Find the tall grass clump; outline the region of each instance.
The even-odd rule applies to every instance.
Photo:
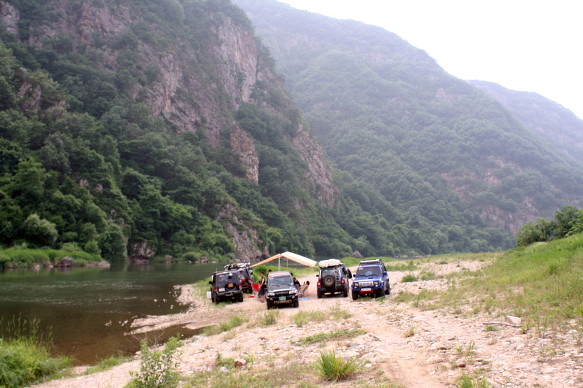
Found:
[[[171,388],[177,386],[179,375],[175,372],[178,365],[176,358],[177,349],[181,345],[177,337],[172,337],[166,344],[163,350],[153,350],[148,347],[147,341],[141,341],[141,352],[140,373],[132,372],[133,380],[125,387],[130,388]]]
[[[47,339],[43,339],[43,335],[40,329],[39,320],[28,320],[18,317],[6,322],[0,319],[0,326],[4,330],[0,339],[0,387],[21,387],[51,376],[70,366],[70,359],[63,357],[54,358],[50,355]]]
[[[334,381],[334,382],[346,380],[355,375],[358,370],[359,366],[358,362],[354,359],[343,359],[339,357],[338,358],[334,352],[321,352],[320,357],[317,361],[317,368],[320,375],[325,381]]]

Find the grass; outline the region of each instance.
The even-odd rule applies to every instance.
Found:
[[[69,257],[73,259],[74,265],[79,266],[85,265],[91,263],[98,263],[103,260],[100,255],[92,254],[78,250],[73,250],[39,249],[17,248],[0,249],[0,268],[4,268],[9,266],[18,267],[30,267],[36,265],[46,266],[55,264],[64,257]]]
[[[523,248],[518,248],[505,252],[494,259],[494,254],[489,258],[493,260],[492,265],[465,279],[459,279],[456,286],[451,288],[441,297],[442,305],[455,309],[462,304],[471,301],[474,312],[484,311],[493,314],[509,314],[521,317],[525,326],[541,331],[549,327],[558,327],[567,325],[571,319],[577,320],[583,327],[583,233],[567,238],[542,244],[536,244]]]
[[[317,368],[320,375],[324,380],[336,382],[346,380],[352,377],[356,374],[360,367],[359,363],[354,359],[343,359],[339,357],[333,352],[322,352],[316,363]]]
[[[415,328],[414,326],[410,326],[403,334],[404,337],[406,338],[411,337],[415,335]]]
[[[260,320],[259,321],[259,326],[271,326],[276,324],[280,314],[279,311],[269,311],[262,315]]]
[[[57,375],[63,370],[70,366],[70,360],[65,357],[51,357],[47,340],[51,336],[45,335],[41,332],[38,320],[27,320],[19,317],[6,322],[0,320],[0,325],[3,333],[0,339],[0,387],[21,387]]]
[[[104,371],[111,369],[114,367],[130,361],[133,358],[126,356],[111,356],[102,360],[98,363],[88,368],[85,372],[86,376],[87,375]]]
[[[208,371],[197,373],[182,385],[187,388],[194,388],[199,387],[204,388],[245,387],[264,388],[290,386],[292,381],[294,387],[317,387],[315,378],[312,368],[297,361],[287,360],[280,362],[273,362],[265,368],[241,369],[232,368],[227,365],[224,358],[218,363],[215,362],[215,368]]]
[[[316,311],[310,310],[304,311],[300,311],[291,317],[292,322],[298,326],[303,326],[310,322],[321,322],[329,320],[333,320],[346,319],[352,316],[351,314],[337,306],[335,306],[326,311]]]
[[[325,342],[333,340],[343,340],[357,337],[366,333],[367,332],[363,330],[358,329],[354,330],[342,330],[333,332],[321,333],[299,339],[296,343],[299,345],[308,345],[321,342]]]
[[[215,335],[232,330],[233,329],[240,326],[248,321],[249,319],[238,316],[233,316],[228,320],[217,325],[208,326],[203,330],[203,334],[208,336]]]
[[[484,378],[480,377],[473,377],[464,373],[456,379],[455,384],[456,388],[487,388],[491,386]]]
[[[413,282],[417,281],[417,277],[415,275],[411,274],[408,274],[402,277],[401,282]]]

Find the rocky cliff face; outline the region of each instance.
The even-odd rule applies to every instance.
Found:
[[[56,17],[46,18],[24,34],[18,29],[19,12],[9,1],[0,0],[0,19],[9,32],[17,36],[25,36],[28,43],[39,50],[56,39],[66,37],[74,50],[92,51],[96,67],[105,72],[118,71],[129,56],[144,73],[150,74],[151,82],[145,83],[136,82],[128,86],[128,92],[134,99],[146,102],[155,118],[162,118],[170,122],[177,133],[202,130],[210,146],[216,149],[225,143],[224,134],[228,133],[227,143],[238,158],[248,180],[257,185],[259,181],[259,156],[253,138],[235,123],[232,114],[244,103],[254,103],[277,115],[286,115],[279,108],[253,93],[259,86],[279,91],[285,96],[283,81],[264,54],[249,25],[221,12],[204,16],[208,24],[204,26],[206,39],[198,48],[178,34],[174,40],[167,40],[163,49],[139,35],[142,30],[153,41],[160,36],[159,26],[150,23],[127,2],[110,3],[101,1],[53,0],[47,3]],[[331,180],[331,173],[320,147],[306,128],[299,124],[295,136],[289,139],[308,167],[305,173],[306,187],[323,206],[331,208],[334,204],[336,192]],[[256,233],[233,234],[233,239],[245,254],[253,256],[251,246],[261,246]],[[294,106],[289,98],[285,105]],[[233,214],[233,209],[222,213]],[[141,252],[149,247],[140,247]],[[183,6],[178,2],[174,2],[179,7]]]

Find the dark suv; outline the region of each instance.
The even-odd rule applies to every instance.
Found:
[[[219,303],[220,301],[229,299],[233,301],[243,302],[243,292],[240,279],[237,271],[225,271],[221,272],[215,272],[212,276],[212,280],[208,282],[211,286],[211,300],[215,303]]]
[[[243,292],[251,294],[253,291],[252,287],[253,279],[253,271],[250,267],[250,263],[231,263],[224,266],[225,271],[237,272],[241,281],[241,285],[243,290]]]
[[[320,268],[319,270],[317,286],[317,297],[321,298],[324,294],[329,293],[333,295],[340,292],[344,297],[348,297],[349,281],[352,277],[350,270],[340,260],[334,259],[320,261],[318,264]]]
[[[361,261],[354,277],[352,285],[352,299],[356,300],[360,296],[383,296],[386,294],[390,294],[390,286],[388,273],[384,264],[381,260],[377,259],[375,260],[365,260]]]
[[[288,271],[277,271],[269,273],[267,280],[266,301],[267,309],[283,304],[290,304],[294,307],[299,307],[299,291],[294,284],[292,276]]]

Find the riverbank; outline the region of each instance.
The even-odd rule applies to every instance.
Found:
[[[111,265],[98,255],[89,253],[83,251],[50,249],[21,249],[12,248],[0,250],[0,270],[8,270],[26,268],[37,270],[44,268],[48,268],[59,267],[63,268],[68,267],[98,267],[107,268]]]
[[[559,328],[549,327],[531,328],[507,312],[480,309],[471,301],[455,304],[454,300],[444,302],[438,296],[449,290],[458,288],[461,281],[481,276],[481,271],[495,259],[492,255],[489,259],[464,260],[449,258],[416,262],[412,265],[393,263],[390,270],[392,294],[386,298],[353,300],[339,296],[317,299],[314,287],[317,281],[314,274],[303,278],[312,284],[299,308],[281,308],[267,312],[265,304],[249,297],[242,303],[215,306],[190,286],[181,290],[192,307],[185,313],[156,318],[150,317],[136,324],[135,331],[146,328],[159,329],[167,324],[182,324],[195,328],[216,325],[204,333],[185,340],[180,350],[178,371],[182,377],[182,386],[383,386],[406,387],[448,387],[464,379],[494,387],[569,387],[583,384],[583,333],[575,320]],[[139,361],[135,360],[103,372],[48,382],[39,387],[122,387],[131,380],[130,371],[139,371]],[[349,381],[334,383],[324,382],[313,365],[323,352],[333,352],[339,357],[355,360],[361,367]]]

